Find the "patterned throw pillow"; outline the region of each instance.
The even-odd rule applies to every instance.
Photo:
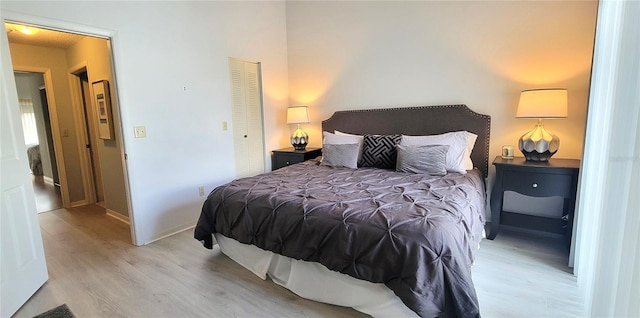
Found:
[[[385,169],[395,169],[397,153],[396,146],[401,141],[401,135],[364,135],[362,157],[359,165],[363,167],[373,167]]]

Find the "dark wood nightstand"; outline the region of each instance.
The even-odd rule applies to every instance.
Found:
[[[499,231],[500,224],[510,225],[555,233],[564,234],[570,245],[571,238],[580,161],[573,159],[551,159],[547,162],[538,162],[526,161],[525,158],[504,159],[499,156],[492,162],[496,169],[496,176],[491,195],[490,204],[492,219],[490,233],[487,239],[494,239]],[[503,211],[504,191],[513,191],[525,195],[535,197],[544,197],[559,196],[564,198],[562,218],[551,218]]]
[[[276,170],[283,167],[294,164],[299,163],[311,159],[315,158],[322,155],[322,148],[310,148],[308,147],[304,150],[296,150],[292,147],[288,148],[273,150],[272,161],[272,170]]]

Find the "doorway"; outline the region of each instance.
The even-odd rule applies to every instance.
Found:
[[[80,142],[85,134],[81,118],[82,103],[76,103],[70,88],[72,75],[67,67],[79,64],[74,60],[81,59],[93,67],[88,74],[96,74],[113,83],[113,96],[117,96],[111,61],[111,49],[107,35],[101,38],[72,34],[72,38],[88,39],[89,43],[73,46],[79,42],[60,44],[55,39],[70,39],[65,35],[54,37],[35,39],[10,40],[17,29],[10,30],[5,22],[6,33],[0,35],[0,57],[3,67],[1,71],[4,80],[0,81],[2,144],[2,184],[3,207],[2,211],[2,263],[3,277],[1,287],[3,295],[0,316],[10,316],[32,296],[48,279],[41,230],[35,211],[35,195],[24,170],[28,164],[26,149],[22,147],[21,121],[15,85],[11,79],[16,79],[15,71],[25,71],[43,74],[46,97],[48,106],[60,187],[65,208],[75,205],[87,205],[84,181],[87,170],[80,158],[85,145]],[[104,215],[105,222],[119,222],[108,218],[110,209],[114,213],[125,213],[128,221],[129,203],[121,129],[116,97],[114,115],[115,139],[103,144],[117,154],[109,158],[112,165],[111,188],[123,192],[114,194],[113,207],[99,208],[94,204],[88,208],[98,208]],[[69,213],[69,209],[61,209],[54,212],[40,215],[44,217],[58,213]],[[22,16],[21,18],[47,22],[43,18]],[[86,214],[86,207],[72,210],[79,214]],[[133,224],[127,224],[133,239],[135,235]],[[71,48],[52,47],[53,43],[72,46]],[[73,25],[72,29],[83,30],[84,26]],[[9,233],[13,239],[4,240],[5,233]],[[68,33],[39,29],[44,32]],[[98,39],[102,46],[97,45],[92,39]],[[126,241],[128,236],[122,235]]]
[[[99,139],[96,131],[97,119],[93,104],[92,82],[101,81],[111,82],[111,96],[117,96],[112,61],[111,43],[109,37],[93,36],[28,25],[29,34],[21,34],[24,25],[17,22],[5,22],[14,71],[43,73],[49,110],[53,144],[58,169],[56,178],[59,185],[64,208],[72,208],[97,203],[110,216],[127,224],[133,233],[133,227],[130,223],[128,189],[126,177],[125,157],[117,98],[111,98],[114,132],[110,139]]]
[[[51,125],[43,74],[32,72],[15,72],[14,75],[16,83],[24,141],[26,146],[32,181],[36,197],[36,207],[38,213],[52,211],[63,207],[57,165],[53,143],[53,136],[51,130]]]
[[[73,73],[77,78],[80,90],[79,94],[82,105],[85,133],[85,147],[88,154],[88,165],[90,169],[90,174],[87,186],[92,187],[91,191],[86,191],[91,197],[87,199],[89,203],[95,203],[105,208],[104,197],[103,181],[100,162],[99,148],[98,147],[99,141],[96,124],[95,112],[91,97],[89,79],[86,68],[83,68]]]

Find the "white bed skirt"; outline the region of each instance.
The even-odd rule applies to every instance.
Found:
[[[372,283],[330,270],[321,264],[313,262],[301,261],[263,250],[255,246],[241,243],[216,233],[215,237],[223,253],[262,279],[266,279],[267,275],[275,282],[304,298],[325,303],[348,307],[375,317],[417,317],[416,313],[407,308],[402,302],[388,287],[380,283]]]

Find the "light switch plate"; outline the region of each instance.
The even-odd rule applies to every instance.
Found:
[[[134,132],[135,138],[146,138],[146,130],[145,126],[135,126],[134,128]]]

